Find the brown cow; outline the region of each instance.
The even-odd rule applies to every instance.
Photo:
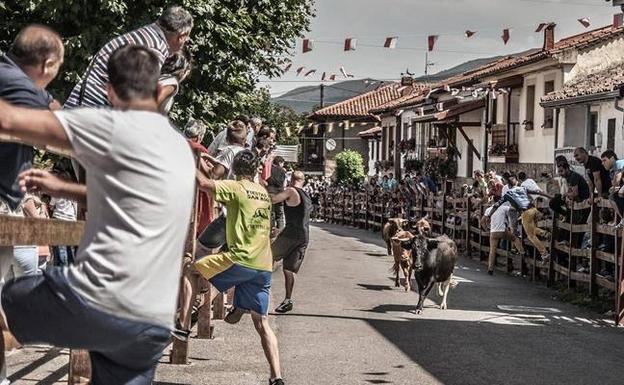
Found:
[[[400,218],[389,218],[387,222],[383,227],[382,232],[382,237],[386,244],[387,248],[387,254],[392,256],[391,240],[398,232],[403,230],[405,226],[409,223],[407,220]]]
[[[391,271],[395,274],[395,287],[399,287],[399,271],[401,270],[405,279],[405,291],[409,292],[411,290],[411,286],[410,282],[411,278],[413,265],[410,245],[414,235],[408,231],[399,231],[391,240],[392,253],[394,258],[394,263]]]

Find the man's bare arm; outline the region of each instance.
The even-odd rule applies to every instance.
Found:
[[[50,146],[65,150],[72,150],[71,145],[67,136],[60,122],[53,113],[49,111],[32,109],[13,106],[5,101],[0,100],[0,134],[7,135],[16,141],[33,145],[44,148]]]
[[[197,170],[196,175],[197,185],[200,190],[207,192],[214,198],[216,189],[214,180],[207,178],[201,171]]]
[[[291,197],[293,190],[289,188],[288,188],[283,191],[277,194],[271,196],[272,204],[277,204],[282,203],[286,201]]]
[[[78,202],[82,204],[87,204],[87,186],[83,184],[67,181],[59,178],[49,172],[37,169],[30,169],[19,174],[19,185],[23,192],[36,192],[45,193],[53,197],[70,199]]]

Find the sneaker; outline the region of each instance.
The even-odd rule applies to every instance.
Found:
[[[285,313],[291,311],[293,308],[293,304],[291,300],[287,299],[288,300],[284,300],[275,310],[275,312],[280,313]]]
[[[241,309],[234,307],[232,307],[232,308],[227,314],[224,319],[225,322],[231,324],[235,324],[239,322],[244,314],[245,314],[245,311]]]
[[[285,385],[284,381],[280,378],[277,379],[269,380],[269,385]]]

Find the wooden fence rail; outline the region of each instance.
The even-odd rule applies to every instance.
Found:
[[[544,243],[551,256],[547,263],[540,262],[537,250],[522,231],[522,240],[526,251],[524,256],[512,251],[509,241],[496,249],[497,261],[504,262],[497,269],[510,273],[515,272],[528,276],[534,281],[540,280],[551,286],[558,283],[577,290],[585,290],[593,297],[597,296],[600,289],[614,292],[615,323],[624,326],[624,249],[622,245],[622,232],[610,225],[601,222],[599,213],[603,210],[614,214],[609,201],[600,199],[572,204],[568,220],[559,217],[548,206],[548,201],[538,197],[535,205],[542,214],[537,226],[550,232],[550,240]],[[352,226],[379,232],[387,219],[394,213],[412,222],[428,214],[434,234],[446,234],[454,240],[467,257],[487,263],[489,252],[489,232],[480,227],[479,221],[489,205],[481,203],[474,204],[467,197],[454,197],[451,193],[451,183],[445,183],[440,194],[414,197],[409,206],[397,207],[390,202],[386,194],[372,193],[368,191],[321,193],[318,216],[326,222]],[[611,272],[613,280],[608,279],[599,273],[604,270]]]

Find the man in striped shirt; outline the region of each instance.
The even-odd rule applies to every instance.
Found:
[[[109,42],[96,54],[79,83],[75,86],[65,104],[64,108],[111,106],[107,96],[107,86],[109,82],[107,68],[109,59],[113,52],[123,46],[131,44],[142,45],[156,52],[161,68],[168,55],[180,51],[188,39],[193,25],[193,18],[187,10],[181,7],[174,6],[165,10],[156,22],[115,38]]]

